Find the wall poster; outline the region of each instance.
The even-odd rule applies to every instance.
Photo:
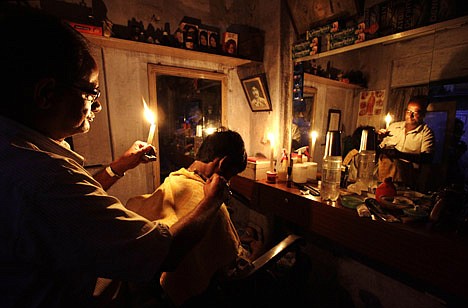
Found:
[[[360,92],[359,105],[359,110],[357,122],[357,126],[361,126],[369,125],[374,127],[377,131],[381,128],[385,128],[385,115],[383,112],[383,108],[385,97],[385,90],[377,90],[373,91],[364,91]]]

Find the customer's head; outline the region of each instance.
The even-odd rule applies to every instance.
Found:
[[[405,112],[405,121],[407,125],[418,125],[422,123],[424,119],[427,110],[428,102],[428,97],[424,95],[415,96],[411,97],[407,105],[407,108]]]
[[[246,168],[247,162],[247,157],[243,140],[239,133],[231,130],[220,130],[206,137],[196,155],[196,159],[205,163],[213,162],[217,158],[225,158],[222,163],[219,173],[227,179],[229,179],[233,176],[241,172]]]
[[[92,56],[86,40],[83,36],[56,17],[50,16],[33,9],[14,6],[6,6],[0,14],[0,37],[5,45],[0,50],[0,66],[7,76],[1,84],[3,105],[0,109],[0,114],[31,127],[56,140],[60,140],[69,136],[89,130],[89,123],[94,117],[94,112],[99,111],[101,107],[95,99],[98,93],[98,72],[96,63]]]

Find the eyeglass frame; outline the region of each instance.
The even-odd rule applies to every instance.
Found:
[[[72,87],[83,92],[82,95],[82,97],[91,103],[93,103],[97,101],[101,94],[99,87],[97,87],[90,89],[91,88],[86,88],[73,84]]]
[[[420,110],[418,111],[413,111],[406,109],[405,112],[406,113],[410,115],[416,115],[418,116],[423,114],[424,113]]]

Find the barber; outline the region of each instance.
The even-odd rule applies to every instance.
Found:
[[[379,181],[383,182],[384,178],[391,177],[395,183],[415,189],[418,185],[418,177],[424,164],[431,164],[435,149],[435,140],[434,131],[423,121],[427,111],[428,100],[428,96],[414,96],[408,101],[405,113],[405,120],[390,124],[388,128],[379,130],[378,135],[380,141],[379,150],[379,158],[378,167]]]
[[[195,208],[171,227],[145,218],[125,208],[119,200],[105,191],[130,169],[140,164],[144,155],[155,149],[151,145],[138,141],[122,156],[94,177],[83,168],[84,158],[72,150],[65,139],[88,131],[96,114],[101,108],[99,100],[98,68],[84,37],[69,26],[57,19],[34,10],[1,4],[0,17],[0,36],[4,43],[0,49],[0,64],[5,77],[1,83],[0,134],[0,198],[1,202],[0,221],[0,300],[2,307],[90,307],[94,306],[93,293],[98,277],[131,281],[149,281],[162,270],[173,268],[202,237],[221,205],[225,181],[215,173],[204,185],[204,197]]]

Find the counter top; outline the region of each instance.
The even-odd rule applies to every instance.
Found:
[[[290,222],[301,228],[307,233],[323,238],[335,245],[348,251],[350,255],[369,262],[403,280],[412,282],[432,293],[452,301],[468,301],[468,241],[466,236],[461,237],[451,233],[447,234],[429,227],[428,223],[423,222],[403,223],[391,223],[358,216],[356,210],[343,207],[337,202],[324,202],[318,197],[307,195],[301,195],[299,189],[295,187],[288,188],[285,183],[270,184],[265,181],[254,181],[240,177],[236,177],[231,180],[231,187],[249,199],[251,208],[265,214],[272,214]]]

